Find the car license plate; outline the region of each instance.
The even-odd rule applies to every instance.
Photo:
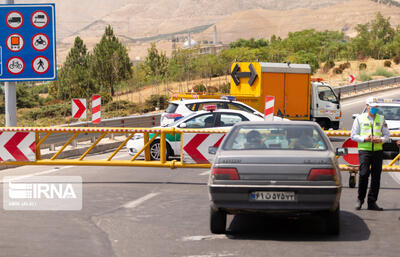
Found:
[[[251,198],[252,200],[261,201],[295,201],[295,192],[285,192],[267,191],[257,191],[251,193]]]

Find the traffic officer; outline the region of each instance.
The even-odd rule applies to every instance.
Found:
[[[369,111],[359,115],[354,121],[351,133],[351,139],[358,142],[359,161],[360,165],[359,170],[359,178],[358,197],[356,206],[356,210],[360,210],[364,202],[366,196],[369,178],[371,174],[371,182],[367,200],[368,204],[368,210],[382,211],[383,209],[376,204],[379,192],[382,167],[383,157],[382,145],[389,140],[390,133],[384,120],[384,116],[378,114],[377,99],[373,97],[371,97],[366,100],[366,109]]]

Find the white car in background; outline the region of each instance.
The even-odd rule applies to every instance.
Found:
[[[229,129],[238,122],[245,121],[262,121],[264,118],[254,114],[245,111],[224,109],[217,110],[215,106],[207,106],[206,110],[194,112],[185,117],[182,118],[167,126],[169,127],[198,129],[215,128],[225,128]],[[172,135],[167,133],[166,137],[167,149],[167,157],[180,156],[181,152],[181,138],[180,134]],[[128,141],[127,146],[129,154],[134,155],[144,147],[144,134],[136,134],[132,139]],[[150,146],[150,156],[152,160],[156,160],[160,159],[160,139],[155,139]],[[279,117],[273,117],[277,120],[283,120]],[[155,134],[150,134],[149,138],[151,139]]]
[[[378,109],[378,114],[383,115],[386,123],[390,131],[400,131],[400,99],[389,99],[377,98],[376,101]],[[391,140],[383,145],[384,157],[386,159],[393,159],[399,152],[399,148],[396,144],[396,141],[400,140],[400,138],[391,138]],[[353,120],[360,114],[353,114]],[[367,112],[367,108],[364,108],[363,113]]]
[[[161,116],[160,123],[161,126],[166,126],[173,123],[177,120],[190,114],[198,111],[203,110],[204,106],[212,105],[216,105],[218,109],[241,110],[249,113],[254,114],[260,117],[264,117],[262,113],[251,107],[241,102],[232,100],[222,99],[181,99],[183,100],[170,101],[169,105],[165,111]]]

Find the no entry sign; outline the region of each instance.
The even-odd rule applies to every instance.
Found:
[[[358,145],[358,143],[349,138],[343,143],[342,147],[344,148],[348,148],[348,154],[343,156],[343,159],[350,165],[359,165]]]

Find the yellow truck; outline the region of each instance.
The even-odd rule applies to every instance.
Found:
[[[318,79],[318,80],[311,79],[311,67],[307,64],[274,63],[254,62],[236,62],[232,64],[231,71],[230,96],[235,97],[236,101],[240,101],[254,108],[264,114],[265,102],[266,96],[275,96],[274,115],[284,117],[293,120],[312,120],[318,122],[325,130],[330,128],[339,129],[342,114],[340,103],[340,97],[336,95],[331,86]],[[224,95],[216,94],[200,94],[174,94],[170,100],[189,99],[198,98],[202,99],[209,98],[220,98]]]

